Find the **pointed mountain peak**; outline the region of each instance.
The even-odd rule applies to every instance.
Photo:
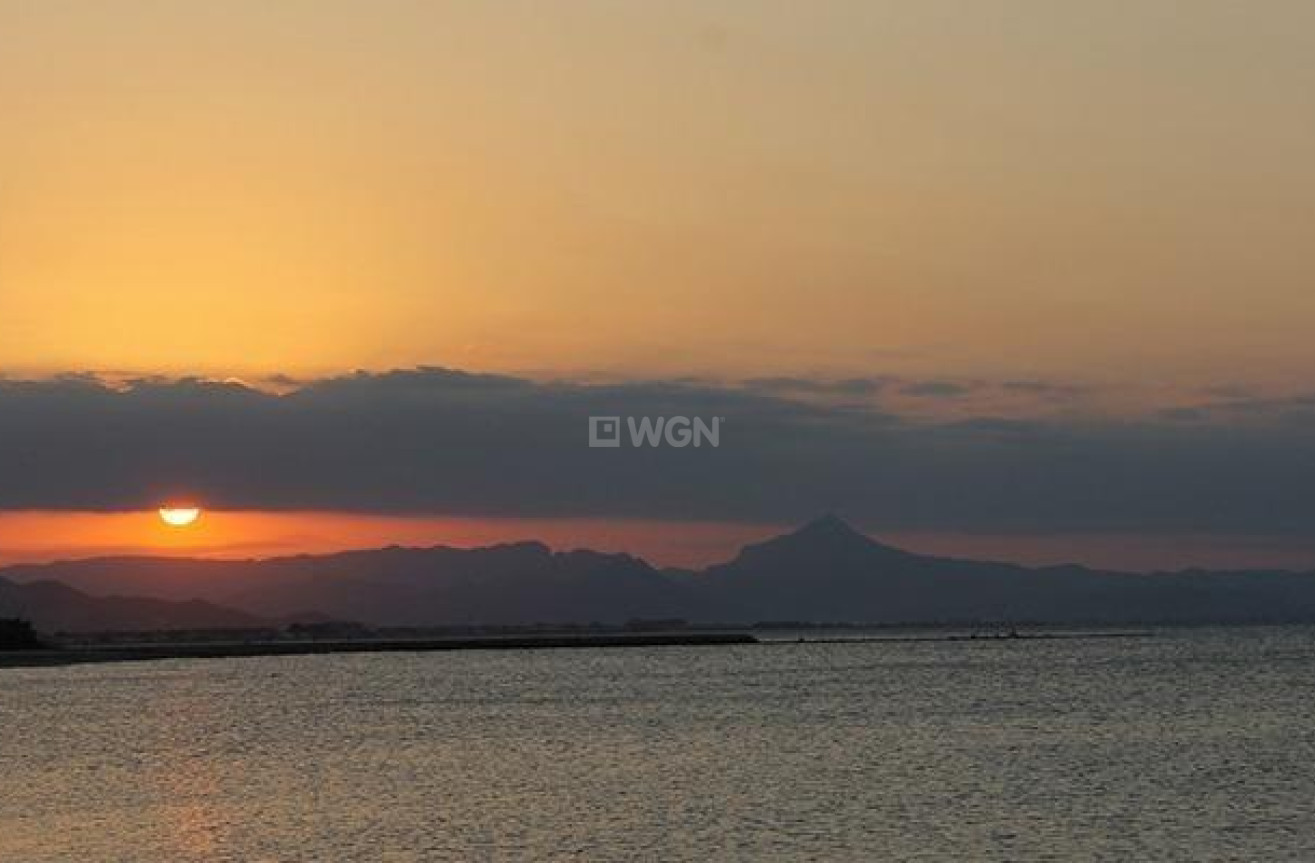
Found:
[[[867,539],[864,535],[839,516],[832,512],[828,512],[823,515],[808,522],[792,532],[791,536],[810,537],[855,537]]]
[[[775,559],[814,563],[820,561],[846,561],[856,558],[865,559],[873,553],[903,555],[902,551],[879,543],[857,530],[837,515],[829,513],[805,524],[792,532],[745,547],[737,560],[754,560]]]

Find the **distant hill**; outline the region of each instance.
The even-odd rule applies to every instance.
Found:
[[[744,548],[733,561],[707,569],[702,576],[708,613],[757,620],[776,619],[876,623],[951,621],[1027,621],[1107,623],[1174,622],[1315,621],[1315,575],[1264,571],[1225,573],[1128,574],[1093,570],[1078,566],[1031,568],[1010,564],[942,558],[911,553],[871,540],[835,516],[826,516],[784,536]]]
[[[586,551],[556,552],[535,541],[474,549],[439,547],[424,549],[396,548],[250,561],[221,561],[157,558],[103,558],[42,565],[22,565],[0,570],[0,574],[15,581],[55,580],[88,593],[146,596],[174,600],[198,598],[264,616],[285,617],[317,613],[332,618],[393,625],[506,624],[529,622],[623,621],[635,617],[678,617],[691,609],[687,589],[633,556]]]
[[[0,577],[0,617],[15,617],[30,620],[37,629],[46,632],[87,632],[224,629],[249,628],[268,624],[256,616],[198,600],[176,602],[158,599],[115,596],[93,596],[56,581],[44,580],[21,584]]]
[[[1076,623],[1315,621],[1315,575],[1267,571],[1138,575],[1092,570],[1075,566],[1040,568],[918,555],[877,542],[829,515],[788,534],[746,547],[731,561],[696,572],[660,570],[633,556],[586,551],[554,552],[539,542],[525,542],[481,548],[397,548],[249,561],[148,558],[113,558],[8,567],[0,575],[16,582],[55,581],[94,596],[134,596],[175,601],[196,598],[210,604],[190,607],[197,616],[223,614],[222,606],[266,618],[313,614],[385,625],[419,625],[620,622],[633,618],[681,618],[698,622],[744,623],[774,620],[859,623],[1013,621]],[[156,610],[162,619],[173,612],[162,605]]]

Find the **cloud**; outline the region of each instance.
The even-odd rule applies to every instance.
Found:
[[[670,381],[585,384],[422,368],[332,377],[269,392],[234,381],[144,378],[109,383],[84,374],[34,381],[0,380],[0,509],[117,510],[147,508],[173,497],[194,497],[213,507],[545,517],[572,516],[791,521],[832,509],[885,529],[1305,533],[1315,526],[1315,421],[1300,395],[1235,415],[1211,412],[1110,421],[982,416],[937,420],[905,416],[874,405],[835,405],[781,395],[781,388]],[[587,446],[589,416],[723,417],[721,447],[593,450]]]
[[[1092,387],[1086,385],[1039,380],[1009,380],[1001,383],[1000,388],[1003,392],[1032,396],[1040,399],[1060,401],[1065,401],[1081,397],[1092,392]]]
[[[745,388],[762,392],[789,395],[864,396],[876,395],[884,391],[897,382],[896,378],[886,377],[856,377],[837,379],[818,379],[795,377],[752,378],[744,382]]]
[[[903,386],[900,391],[903,395],[924,398],[958,398],[969,395],[979,388],[977,384],[943,380],[932,380],[909,383]]]

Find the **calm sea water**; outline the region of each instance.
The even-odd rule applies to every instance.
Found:
[[[949,643],[847,644],[339,656],[141,663],[0,672],[0,861],[240,861],[594,860],[1315,861],[1315,629],[1170,630],[1149,639]]]

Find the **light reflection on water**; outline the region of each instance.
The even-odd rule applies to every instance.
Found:
[[[0,671],[0,861],[121,861],[704,860],[1315,860],[1315,726],[1309,719],[1315,685],[1315,629],[1170,630],[1153,638],[1062,641],[778,645],[738,647],[356,655],[144,663]]]

